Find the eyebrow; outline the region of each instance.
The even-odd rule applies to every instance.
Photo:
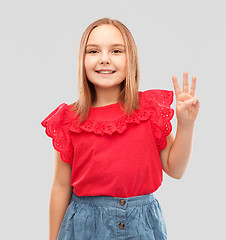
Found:
[[[89,47],[97,47],[101,45],[94,44],[90,44],[86,46],[86,48]],[[113,44],[110,46],[120,46],[125,47],[123,44]]]

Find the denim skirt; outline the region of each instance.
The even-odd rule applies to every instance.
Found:
[[[167,232],[165,223],[161,208],[158,200],[154,197],[153,193],[139,196],[124,198],[120,198],[108,196],[84,196],[80,197],[72,193],[72,197],[63,219],[59,232],[57,240],[128,240],[167,240]]]

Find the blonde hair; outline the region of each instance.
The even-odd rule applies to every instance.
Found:
[[[79,97],[77,101],[72,106],[71,110],[76,112],[75,116],[79,116],[79,125],[87,118],[90,108],[92,104],[96,98],[96,94],[95,89],[93,85],[90,81],[87,81],[87,77],[85,71],[84,63],[86,46],[89,36],[93,29],[101,25],[106,24],[112,25],[118,28],[122,35],[125,42],[126,49],[127,63],[127,71],[125,80],[121,84],[121,89],[120,93],[118,97],[118,102],[123,105],[124,109],[120,106],[124,111],[124,113],[130,115],[134,110],[139,108],[139,101],[138,94],[140,74],[139,64],[138,57],[137,48],[134,40],[132,35],[126,26],[118,20],[109,18],[102,18],[92,23],[87,27],[82,36],[80,43],[79,51],[78,56],[78,83]]]

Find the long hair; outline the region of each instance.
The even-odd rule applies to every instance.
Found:
[[[102,18],[90,24],[86,29],[83,34],[81,38],[78,56],[78,84],[79,96],[77,101],[73,103],[71,111],[75,111],[75,116],[79,116],[79,124],[81,124],[87,117],[89,113],[90,107],[96,98],[96,94],[95,89],[92,82],[88,81],[86,74],[84,62],[85,58],[85,51],[89,36],[93,29],[101,25],[106,24],[112,25],[118,28],[122,35],[125,42],[127,61],[127,71],[125,80],[121,84],[121,89],[120,93],[118,97],[118,102],[120,103],[120,107],[124,112],[124,113],[129,115],[133,113],[134,110],[139,108],[139,101],[138,94],[140,74],[139,64],[138,57],[137,48],[134,40],[132,35],[129,30],[124,24],[119,21],[115,19],[107,18]]]

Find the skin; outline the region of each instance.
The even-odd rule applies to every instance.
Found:
[[[98,52],[87,53],[85,59],[85,67],[88,79],[94,84],[97,94],[97,100],[93,106],[103,106],[117,102],[117,97],[120,91],[120,83],[125,79],[126,73],[126,55],[121,46],[122,53],[113,52],[120,47],[113,48],[111,44],[119,43],[124,44],[121,34],[117,28],[110,26],[99,26],[91,32],[88,44],[93,43],[100,45],[94,49]],[[169,176],[178,179],[182,178],[190,158],[192,147],[194,127],[199,110],[200,104],[198,99],[195,95],[196,85],[196,76],[192,77],[191,89],[189,93],[188,80],[188,73],[184,71],[183,78],[183,92],[181,89],[175,75],[172,77],[176,98],[177,131],[175,138],[172,132],[167,136],[167,145],[160,153],[160,157],[163,169]],[[69,164],[62,161],[60,155],[61,154],[54,149],[54,176],[50,193],[49,212],[49,240],[56,240],[65,213],[70,201],[72,192],[72,188],[70,184],[71,179],[71,168]],[[95,73],[95,70],[103,68],[117,70],[117,74],[107,77],[102,77]]]
[[[167,136],[167,146],[160,152],[160,156],[163,169],[168,175],[176,179],[181,179],[184,174],[190,159],[191,155],[193,139],[195,122],[200,108],[200,103],[197,96],[195,96],[196,84],[196,76],[193,76],[191,86],[190,92],[189,93],[188,78],[188,72],[185,71],[183,74],[183,92],[180,87],[176,76],[174,74],[172,77],[176,99],[176,108],[177,126],[177,130],[175,138],[172,132]]]
[[[126,66],[127,60],[126,55],[125,48],[121,46],[111,46],[114,44],[121,44],[125,46],[124,40],[119,30],[114,26],[105,24],[93,29],[89,37],[87,44],[85,56],[85,69],[88,80],[93,83],[96,91],[97,98],[95,102],[92,106],[96,107],[103,106],[110,104],[117,103],[118,101],[117,99],[120,92],[120,85],[122,81],[126,79]],[[101,75],[95,72],[95,71],[100,69],[106,69],[117,70],[113,75]],[[91,44],[95,44],[99,46],[87,46]]]
[[[70,201],[72,193],[72,188],[70,183],[71,173],[71,168],[69,164],[70,163],[63,162],[61,158],[60,153],[54,149],[54,175],[50,193],[49,210],[49,240],[56,240],[58,235],[63,218]]]

